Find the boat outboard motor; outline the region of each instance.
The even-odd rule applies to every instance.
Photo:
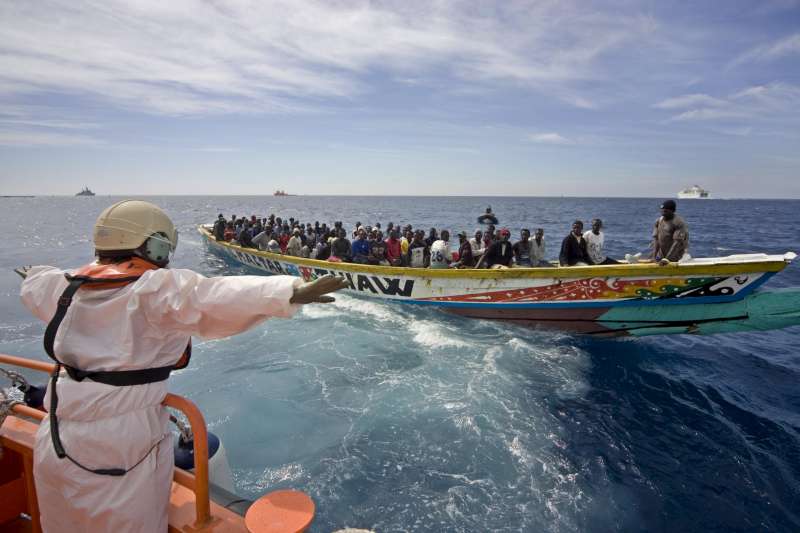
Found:
[[[227,459],[225,450],[219,438],[211,432],[208,432],[209,476],[209,482],[233,493],[234,490],[231,471]],[[186,438],[182,432],[175,443],[174,450],[174,460],[175,466],[192,472],[194,468],[194,459],[193,438]]]

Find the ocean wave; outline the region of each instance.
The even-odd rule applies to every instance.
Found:
[[[301,313],[304,317],[312,319],[329,318],[343,315],[342,313],[333,306],[326,304],[320,305],[304,305],[301,310]]]
[[[336,301],[329,305],[331,305],[338,309],[352,313],[363,315],[380,322],[401,322],[402,318],[397,313],[393,313],[387,304],[378,303],[364,300],[344,295],[336,294]]]
[[[414,334],[413,339],[416,343],[427,348],[433,349],[450,347],[455,348],[467,348],[474,344],[459,338],[452,334],[442,325],[432,321],[419,320],[411,322],[409,326],[410,332]]]

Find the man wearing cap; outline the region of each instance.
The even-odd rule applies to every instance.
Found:
[[[487,248],[485,253],[481,257],[476,268],[507,268],[511,267],[513,256],[512,245],[508,242],[510,237],[510,231],[506,228],[502,228],[499,232],[499,240],[495,241]]]
[[[688,257],[689,241],[688,226],[682,217],[676,214],[676,204],[674,200],[665,200],[661,206],[661,216],[657,219],[653,232],[653,258],[663,264],[669,262],[675,262],[681,260],[686,254]]]

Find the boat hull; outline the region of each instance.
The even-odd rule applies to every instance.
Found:
[[[411,304],[435,306],[464,317],[509,321],[528,326],[540,326],[592,334],[622,335],[645,329],[633,319],[645,309],[677,308],[705,317],[691,308],[711,306],[714,314],[713,304],[733,303],[745,298],[793,259],[793,253],[786,256],[739,256],[726,262],[715,260],[697,260],[689,264],[632,264],[577,267],[516,268],[501,270],[451,269],[417,269],[328,262],[270,253],[215,240],[204,227],[201,232],[212,251],[236,262],[268,274],[283,274],[301,277],[308,281],[327,274],[342,276],[349,282],[347,291],[373,298]],[[626,308],[620,318],[610,317],[610,312]],[[629,322],[636,323],[631,328],[624,325]]]

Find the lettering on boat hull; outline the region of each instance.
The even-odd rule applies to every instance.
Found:
[[[324,275],[331,274],[345,278],[349,284],[351,290],[389,297],[411,298],[415,280],[396,277],[372,275],[339,271],[335,269],[315,268],[276,261],[257,255],[245,253],[238,250],[229,250],[236,260],[242,263],[274,274],[301,277],[306,281],[311,281]]]

